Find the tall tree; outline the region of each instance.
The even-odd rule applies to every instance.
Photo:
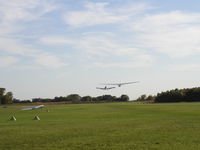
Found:
[[[140,96],[137,100],[138,101],[145,101],[147,97],[146,94],[144,94]]]
[[[74,103],[79,103],[81,99],[81,98],[82,97],[77,94],[71,94],[66,97],[67,101],[70,101]]]
[[[6,89],[4,88],[0,88],[0,104],[8,104],[12,103],[13,99],[13,95],[12,92],[8,92],[5,94]]]
[[[0,88],[0,104],[2,104],[2,100],[5,93],[5,88]]]
[[[13,100],[13,96],[12,92],[7,92],[4,96],[3,94],[2,103],[3,104],[11,104]]]
[[[120,100],[121,101],[125,102],[128,101],[129,101],[129,97],[126,95],[121,95]]]

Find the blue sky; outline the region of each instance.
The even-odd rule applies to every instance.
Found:
[[[9,91],[13,91],[15,98],[26,99],[30,99],[35,97],[52,98],[55,96],[63,96],[74,93],[77,93],[83,96],[87,95],[96,96],[104,94],[110,94],[118,96],[125,94],[129,95],[131,99],[135,99],[143,94],[155,94],[158,92],[176,88],[186,88],[199,86],[200,60],[200,11],[198,7],[200,2],[196,0],[187,1],[185,0],[170,0],[166,1],[154,0],[84,0],[75,1],[71,0],[0,0],[0,86],[5,88]],[[94,89],[101,83],[123,82],[140,81],[140,83],[129,85],[109,91],[102,91]]]

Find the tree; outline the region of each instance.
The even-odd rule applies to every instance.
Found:
[[[155,97],[151,95],[150,95],[145,99],[151,101],[155,99]]]
[[[147,96],[144,94],[140,96],[137,100],[138,101],[142,101],[146,100]]]
[[[11,92],[7,92],[5,96],[6,102],[7,104],[11,104],[13,100],[13,93]]]
[[[5,93],[6,88],[5,90],[5,88],[0,88],[0,104],[2,104],[2,100]]]
[[[116,97],[111,95],[103,95],[102,98],[103,101],[111,102],[116,100]]]
[[[31,103],[31,100],[21,100],[14,98],[13,101],[13,103]]]
[[[61,97],[56,97],[51,101],[54,102],[58,102],[67,101],[67,97],[65,97],[59,96]]]
[[[11,104],[13,100],[13,96],[12,92],[7,92],[6,94],[2,96],[1,101],[2,104]]]
[[[71,94],[66,97],[67,101],[71,101],[73,103],[79,103],[81,99],[81,95],[80,97],[78,94]]]
[[[125,102],[129,101],[129,97],[126,95],[121,95],[120,100],[121,101]]]
[[[92,97],[90,96],[85,96],[81,98],[81,101],[84,102],[92,102]]]

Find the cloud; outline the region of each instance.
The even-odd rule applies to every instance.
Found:
[[[120,23],[128,21],[131,17],[149,8],[148,6],[142,3],[138,4],[133,4],[128,6],[122,6],[115,8],[111,8],[109,7],[109,3],[94,3],[90,2],[85,4],[85,10],[78,11],[74,11],[66,12],[63,17],[65,23],[73,27],[82,27],[98,25],[109,24],[113,24]]]
[[[34,20],[35,19],[42,16],[43,15],[56,9],[57,9],[57,5],[51,0],[50,1],[44,0],[17,0],[19,1],[14,0],[4,1],[5,0],[0,0],[0,13],[2,17],[1,20],[6,20],[11,22],[19,20],[26,21]]]
[[[184,71],[188,72],[195,71],[199,71],[200,67],[200,64],[177,64],[169,67],[172,69],[170,70],[175,71],[181,71],[186,72]]]
[[[132,46],[129,50],[123,47],[123,52],[119,51],[119,45],[117,46],[118,48],[115,52],[117,54],[125,53],[125,51],[129,52],[133,52],[133,49],[142,49],[148,51],[152,51],[157,53],[161,53],[171,57],[185,57],[199,53],[200,53],[200,20],[200,13],[191,13],[180,11],[173,11],[162,13],[149,13],[146,11],[153,8],[145,3],[134,3],[127,5],[123,5],[120,7],[111,7],[109,3],[86,3],[84,6],[85,10],[69,11],[65,13],[64,18],[65,23],[73,27],[83,27],[87,28],[88,26],[105,25],[111,24],[116,25],[117,24],[121,26],[118,28],[120,31],[129,32],[129,35],[134,35],[132,38],[132,42],[138,46]],[[96,45],[95,53],[103,53],[108,52],[113,50],[110,49],[116,49],[115,44],[113,46],[113,42],[107,42],[102,40],[104,39],[99,40],[99,38],[94,37],[91,39],[85,39],[85,46],[91,52],[93,52],[92,48]],[[70,44],[70,40],[66,41],[56,42],[61,44],[61,42]],[[99,45],[105,44],[104,49]],[[90,42],[86,43],[88,41]]]
[[[180,11],[173,11],[162,13],[149,13],[147,12],[151,7],[143,3],[133,4],[129,6],[115,7],[111,8],[109,3],[87,3],[84,5],[85,9],[76,11],[66,12],[64,19],[65,23],[73,27],[84,27],[87,29],[88,26],[105,25],[111,24],[115,25],[118,24],[121,26],[117,29],[125,33],[117,33],[103,34],[99,31],[100,34],[84,34],[77,38],[67,37],[47,37],[39,39],[45,44],[66,45],[73,47],[71,49],[82,49],[91,59],[95,56],[96,61],[95,62],[97,66],[105,66],[100,62],[112,58],[113,61],[106,65],[109,66],[130,66],[141,66],[139,65],[132,65],[143,60],[136,57],[148,56],[150,59],[146,57],[144,60],[148,60],[149,64],[153,64],[156,55],[163,54],[172,58],[181,57],[187,57],[193,55],[200,54],[200,13],[191,13]],[[123,62],[115,62],[114,59],[123,59],[127,56],[127,60]],[[127,42],[119,40],[124,36],[128,40]],[[147,65],[148,63],[144,63],[143,66]],[[128,38],[131,36],[132,34],[132,38]]]
[[[50,68],[57,68],[64,67],[66,64],[60,60],[57,56],[52,53],[44,52],[42,50],[35,47],[31,45],[25,44],[19,40],[14,39],[10,38],[5,38],[1,37],[0,40],[0,52],[5,53],[8,55],[16,55],[16,57],[25,57],[30,59],[30,57],[33,61],[42,66]],[[9,58],[9,62],[11,62],[11,58],[8,57]],[[3,61],[7,60],[7,56],[6,58],[5,56],[5,60]],[[10,63],[10,65],[12,64],[14,63]],[[3,55],[2,57],[4,57]],[[12,60],[14,60],[13,58]]]
[[[113,34],[105,33],[87,33],[73,39],[69,37],[44,37],[39,40],[44,44],[52,45],[56,46],[61,45],[70,46],[73,50],[78,51],[79,54],[81,58],[82,59],[86,60],[84,61],[91,64],[91,61],[94,65],[91,66],[100,67],[118,67],[126,67],[130,68],[143,67],[151,66],[153,64],[155,57],[153,57],[145,51],[136,47],[130,45],[126,45],[122,42],[121,42],[114,38],[117,37]]]
[[[100,55],[104,55],[104,56],[112,54],[113,55],[118,55],[135,54],[138,49],[130,47],[124,45],[118,41],[113,37],[106,33],[107,34],[101,33],[93,33],[91,34],[84,34],[81,36],[75,38],[67,37],[51,37],[44,37],[40,39],[41,42],[45,44],[52,45],[69,45],[73,47],[84,51],[85,52],[92,54]]]
[[[0,68],[3,68],[8,67],[16,63],[17,61],[18,63],[18,59],[12,56],[0,56]]]
[[[1,56],[1,63],[2,61],[1,67],[4,66],[10,66],[16,62],[18,60],[24,58],[31,58],[32,62],[34,62],[41,66],[47,67],[50,68],[59,68],[65,66],[65,62],[64,64],[55,54],[51,53],[43,52],[44,51],[36,46],[33,46],[30,41],[25,43],[23,37],[22,39],[18,38],[12,38],[13,33],[14,34],[18,34],[16,35],[20,36],[20,32],[26,27],[26,23],[32,21],[38,21],[44,15],[56,9],[57,9],[57,5],[52,2],[54,1],[42,0],[10,0],[8,1],[0,0],[0,29],[1,27],[0,34],[0,52],[4,53],[10,56]],[[27,66],[26,67],[14,66],[14,68],[32,68]],[[16,55],[13,58],[12,55]],[[17,57],[19,58],[14,58]]]
[[[154,62],[155,58],[149,55],[143,55],[141,54],[137,56],[132,58],[132,60],[130,60],[122,62],[95,62],[95,63],[91,65],[95,67],[106,68],[142,68],[151,67]]]
[[[200,13],[187,13],[179,11],[173,11],[171,12],[164,13],[158,14],[146,15],[142,18],[128,25],[130,27],[129,29],[133,32],[137,33],[135,38],[138,44],[141,48],[148,49],[165,54],[171,57],[183,57],[193,55],[200,53],[200,24],[199,26],[200,20]]]
[[[22,23],[38,19],[47,13],[48,13],[56,9],[57,7],[54,3],[54,6],[51,1],[43,0],[17,0],[19,1],[13,0],[6,1],[4,0],[0,0],[0,26],[1,30],[0,31],[0,35],[5,34],[7,34],[21,31],[24,28]]]
[[[53,36],[49,37],[42,37],[38,40],[44,44],[51,45],[62,45],[71,44],[75,44],[76,41],[72,39],[60,36]]]
[[[152,9],[152,7],[144,3],[133,3],[129,5],[124,5],[120,7],[110,7],[110,3],[87,3],[84,5],[85,9],[84,10],[80,10],[68,12],[65,13],[64,18],[65,23],[73,27],[84,27],[100,25],[111,24],[116,25],[116,24],[120,25],[119,30],[126,32],[131,32],[128,34],[133,34],[134,36],[132,39],[133,42],[137,44],[137,47],[131,47],[134,48],[138,48],[156,52],[162,53],[171,57],[184,57],[196,54],[200,52],[200,20],[200,13],[191,13],[180,11],[173,11],[162,13],[147,13],[147,10]],[[112,45],[106,42],[98,41],[99,43],[103,43],[112,49]],[[94,43],[98,40],[94,38],[95,39],[91,39]],[[102,53],[102,49],[98,51]]]
[[[47,54],[43,54],[41,55],[36,57],[36,62],[39,64],[48,68],[55,68],[55,69],[63,67],[67,65],[67,64],[60,61],[57,57]]]
[[[12,54],[16,54],[26,56],[34,56],[35,54],[35,50],[32,48],[30,48],[30,45],[25,44],[19,40],[12,38],[0,37],[0,51],[4,52],[2,51]]]
[[[25,71],[30,70],[38,70],[43,69],[43,68],[36,66],[30,65],[24,64],[26,65],[18,65],[12,66],[12,69],[19,70],[27,70]]]
[[[81,10],[66,11],[63,18],[68,27],[75,27],[71,36],[62,35],[54,36],[45,36],[39,39],[41,43],[53,46],[57,49],[59,45],[69,48],[68,52],[73,56],[75,52],[79,53],[77,57],[87,62],[91,61],[98,66],[104,66],[106,65],[112,67],[119,66],[124,67],[151,66],[155,61],[156,55],[161,54],[174,58],[181,57],[187,57],[193,55],[200,54],[200,13],[191,13],[180,11],[173,11],[162,13],[153,12],[149,13],[146,11],[152,8],[152,7],[144,3],[134,3],[124,4],[118,7],[120,5],[104,2],[86,2]],[[22,38],[11,38],[11,35],[24,29],[24,22],[37,21],[46,14],[58,8],[53,2],[49,4],[47,0],[24,0],[14,1],[16,0],[6,1],[0,0],[0,28],[3,28],[0,32],[0,50],[7,54],[31,58],[33,62],[44,67],[58,68],[68,65],[62,61],[57,53],[52,52],[47,53],[38,45],[30,44],[36,42],[31,40],[25,42]],[[98,32],[93,31],[78,35],[77,33],[83,31],[77,28],[83,27],[87,32],[91,26],[96,26],[98,25],[106,25],[102,28],[98,28]],[[104,27],[116,27],[117,24],[117,30],[105,32]]]

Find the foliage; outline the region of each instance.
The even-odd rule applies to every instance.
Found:
[[[81,99],[81,95],[80,97],[78,94],[71,94],[66,97],[67,101],[71,101],[73,103],[79,103]]]
[[[176,89],[164,92],[158,93],[155,99],[155,102],[195,102],[200,101],[200,87],[196,87],[198,88],[194,88],[180,89]]]
[[[121,95],[120,99],[119,100],[119,101],[124,102],[125,102],[129,101],[129,97],[126,95]]]
[[[155,99],[155,96],[150,95],[145,99],[151,101]]]
[[[146,100],[147,97],[146,94],[144,94],[140,96],[137,100],[138,101],[142,101]]]
[[[86,103],[93,102],[91,103],[96,102],[120,102],[120,101],[122,102],[129,101],[129,97],[126,95],[120,95],[122,96],[118,98],[114,96],[110,95],[105,95],[94,97],[88,96],[84,96],[82,97],[77,94],[71,94],[65,97],[59,96],[61,97],[56,97],[52,99],[48,98],[33,98],[32,101],[33,103],[38,102],[60,102],[77,103]]]
[[[116,100],[116,97],[115,96],[107,95],[102,95],[104,96],[99,96],[97,97],[97,101],[104,101],[111,102]]]
[[[51,102],[53,100],[49,98],[35,98],[31,100],[33,101],[31,102]]]
[[[59,96],[61,97],[56,97],[52,100],[50,101],[54,102],[58,102],[67,101],[68,100],[67,97],[65,97]]]
[[[144,94],[137,98],[137,101],[146,101],[153,102],[154,101],[156,96],[150,95],[146,96],[148,95]]]
[[[23,100],[15,99],[14,97],[13,102],[14,103],[31,103],[31,101],[29,100]]]
[[[13,100],[13,96],[12,92],[9,92],[5,93],[6,89],[4,88],[0,88],[0,104],[11,104]]]
[[[85,96],[81,98],[81,102],[92,102],[92,97],[90,96]]]
[[[0,104],[2,104],[2,100],[5,93],[5,88],[0,88]]]

